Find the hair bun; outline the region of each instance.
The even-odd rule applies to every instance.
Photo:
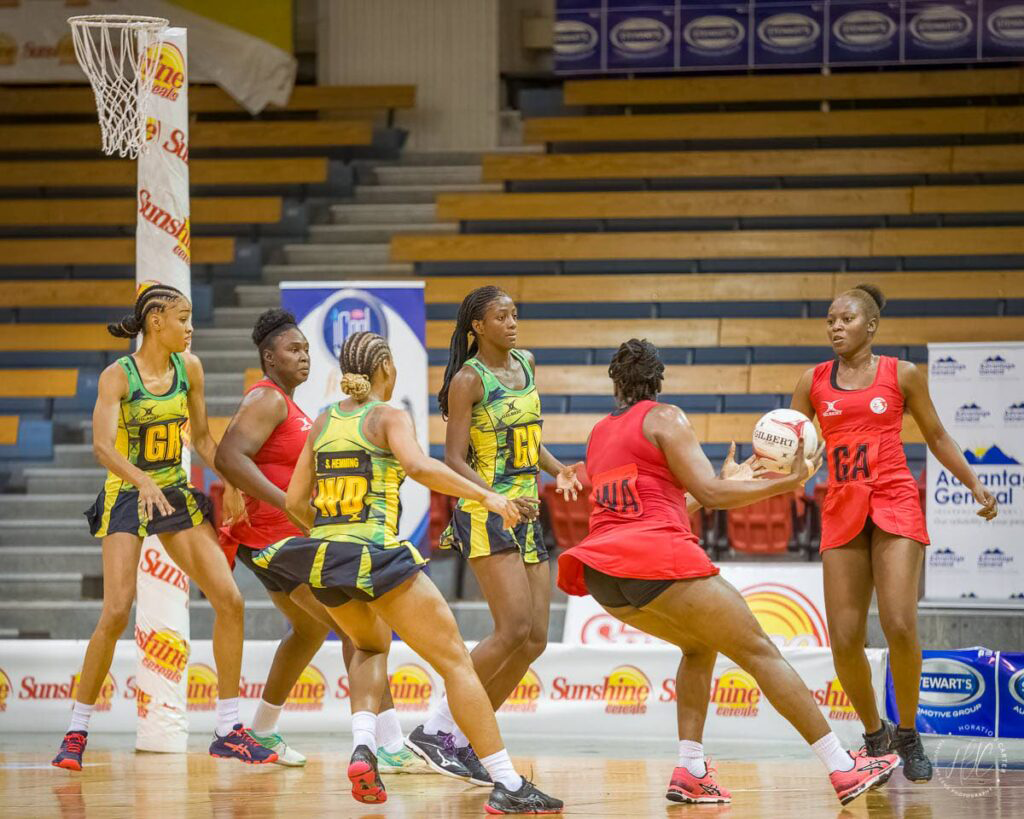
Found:
[[[341,385],[341,391],[357,400],[361,400],[367,397],[371,388],[371,384],[369,378],[365,375],[357,373],[346,372],[342,374]]]
[[[289,325],[297,325],[296,319],[293,313],[282,308],[271,308],[260,314],[252,332],[252,341],[258,348],[267,337],[282,327]]]
[[[862,291],[868,294],[877,306],[879,311],[883,310],[887,302],[885,297],[881,289],[877,285],[869,283],[863,283],[855,286],[854,289]]]
[[[138,336],[142,329],[142,323],[134,313],[124,316],[118,323],[112,323],[107,325],[107,329],[110,334],[117,338],[134,338]]]

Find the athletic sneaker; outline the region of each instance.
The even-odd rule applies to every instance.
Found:
[[[279,733],[261,734],[249,731],[253,738],[261,745],[277,754],[276,764],[288,767],[302,767],[306,765],[307,760],[305,756],[288,746]]]
[[[499,782],[494,784],[493,789],[485,806],[486,812],[492,814],[553,814],[562,812],[563,804],[561,800],[548,796],[536,788],[530,781],[523,777],[522,783],[518,791],[510,791]]]
[[[492,787],[494,783],[491,777],[470,745],[456,749],[456,754],[458,759],[466,768],[470,773],[469,782],[475,785],[486,787]]]
[[[883,718],[881,721],[883,727],[873,734],[863,733],[864,745],[860,752],[863,755],[874,757],[879,757],[892,752],[891,744],[895,734],[895,727],[892,722]]]
[[[347,771],[348,777],[352,784],[352,796],[358,802],[379,804],[387,801],[387,796],[385,788],[379,776],[377,766],[377,758],[366,745],[359,745],[354,750]]]
[[[431,769],[440,774],[463,780],[471,779],[471,773],[458,758],[454,735],[447,733],[427,734],[422,725],[416,727],[405,741],[406,746],[426,763]]]
[[[223,737],[216,735],[209,748],[210,756],[221,758],[233,758],[248,764],[267,764],[276,762],[278,757],[277,753],[263,746],[243,727],[242,723],[237,723],[229,734]]]
[[[87,741],[87,731],[69,731],[65,735],[57,755],[52,761],[52,765],[69,770],[82,771],[82,760]]]
[[[696,777],[687,768],[680,766],[675,768],[665,797],[670,801],[681,803],[731,803],[731,793],[717,782],[715,778],[716,769],[706,764],[706,774],[702,777]]]
[[[411,752],[408,748],[403,746],[395,753],[388,752],[383,747],[379,747],[377,752],[378,772],[384,774],[417,774],[432,773],[431,769],[417,756]]]
[[[873,786],[881,785],[889,779],[899,763],[899,757],[895,754],[888,754],[878,757],[850,753],[854,763],[853,768],[847,771],[835,771],[830,774],[831,782],[841,803],[845,805]]]
[[[900,728],[894,734],[891,745],[891,751],[898,754],[903,764],[903,774],[906,779],[913,782],[926,782],[931,780],[933,772],[932,765],[925,752],[919,732],[913,729],[907,730]]]

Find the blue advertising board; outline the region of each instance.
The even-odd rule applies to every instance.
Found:
[[[556,18],[553,39],[556,71],[560,73],[590,73],[600,71],[603,67],[604,12],[600,5],[591,0],[592,8],[563,8],[560,1]]]
[[[999,699],[998,735],[1002,737],[1017,738],[1024,738],[1024,653],[1001,652],[997,671]]]
[[[676,54],[676,0],[663,0],[663,2],[638,5],[609,3],[606,16],[606,60],[608,68],[635,71],[671,70],[677,63]]]
[[[695,5],[680,4],[678,16],[678,31],[679,67],[684,68],[745,68],[751,65],[752,58],[751,51],[750,22],[751,6],[747,3],[734,5],[710,4]]]
[[[983,7],[983,18],[981,22],[982,42],[982,52],[984,57],[1020,57],[1024,51],[1024,3],[1020,0],[985,0]]]
[[[996,736],[996,711],[997,695],[996,674],[997,652],[982,648],[954,650],[924,650],[923,655],[919,702],[915,725],[921,733],[949,735],[984,736]],[[890,666],[887,673],[886,692],[886,710],[890,719],[895,721],[899,718]]]
[[[754,32],[754,66],[810,66],[822,64],[824,57],[824,37],[825,3],[758,4],[754,6],[753,22]]]
[[[923,61],[938,62],[979,59],[979,10],[977,0],[906,0],[904,7],[904,59],[908,62]]]
[[[846,2],[834,2],[829,5],[827,56],[827,61],[830,65],[895,63],[900,60],[901,2],[857,2],[853,0]]]

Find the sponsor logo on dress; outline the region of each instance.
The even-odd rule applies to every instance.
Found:
[[[711,14],[696,18],[687,23],[682,32],[683,40],[694,52],[711,55],[725,55],[738,51],[746,37],[746,29],[741,21],[727,16]]]
[[[832,401],[825,400],[826,408],[821,414],[823,417],[830,417],[842,415],[843,411],[842,409],[835,406],[843,399],[837,399]]]
[[[672,40],[672,32],[669,26],[657,19],[646,17],[636,17],[623,20],[612,27],[609,33],[609,41],[619,54],[635,58],[649,58],[663,54],[670,47]]]
[[[75,700],[80,679],[80,674],[73,674],[61,681],[40,680],[32,674],[21,678],[18,699],[23,700]],[[96,711],[109,711],[112,706],[113,700],[117,693],[117,684],[112,675],[108,672],[101,686],[97,700],[94,707]]]
[[[967,42],[974,30],[974,22],[967,13],[950,5],[928,7],[920,11],[911,18],[908,28],[911,35],[922,47],[944,49]]]
[[[878,396],[871,400],[869,406],[872,412],[876,414],[882,414],[886,411],[888,406],[886,400],[882,397]]]
[[[800,53],[814,48],[821,34],[821,28],[818,22],[810,17],[796,12],[783,12],[771,16],[762,21],[757,28],[757,34],[764,47],[771,51],[788,54]]]
[[[938,358],[930,364],[930,377],[954,377],[966,369],[967,365],[960,362],[956,359],[952,355]]]
[[[837,40],[850,50],[857,51],[871,51],[880,49],[889,45],[898,32],[898,25],[891,17],[877,10],[864,9],[851,11],[841,16],[832,24],[832,31]]]
[[[516,712],[525,713],[536,713],[539,699],[543,696],[543,685],[538,675],[531,667],[498,710],[502,713]]]
[[[647,707],[646,703],[651,693],[650,681],[642,671],[634,666],[624,665],[614,669],[598,683],[576,683],[563,676],[557,677],[552,681],[551,701],[605,701],[605,713],[614,714],[646,714]]]
[[[430,675],[420,666],[413,664],[405,664],[400,666],[391,674],[389,679],[390,687],[396,710],[401,711],[425,711],[429,709],[433,690],[433,686]]]
[[[955,422],[959,424],[979,424],[985,419],[991,416],[991,412],[983,408],[975,402],[971,402],[962,405],[956,410],[955,417]]]
[[[572,60],[584,58],[592,54],[598,44],[599,36],[597,28],[582,20],[560,20],[555,23],[554,32],[554,49],[557,58],[561,60]]]
[[[1003,376],[1010,372],[1016,368],[1016,363],[1007,360],[1002,356],[998,354],[988,357],[979,364],[979,375],[984,376]]]
[[[1020,46],[1024,39],[1024,5],[1016,4],[1001,7],[992,12],[987,19],[986,26],[990,33],[996,41],[1006,45]]]
[[[728,669],[720,676],[713,680],[709,703],[715,707],[715,715],[725,717],[741,717],[750,718],[758,716],[758,707],[762,694],[753,677],[743,670],[734,667]]]
[[[215,670],[204,664],[196,664],[188,665],[187,698],[187,711],[210,711],[215,710],[217,697],[217,678]]]
[[[7,710],[7,701],[11,693],[11,687],[10,678],[2,668],[0,668],[0,712],[3,712]]]

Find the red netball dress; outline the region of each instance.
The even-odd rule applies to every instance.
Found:
[[[247,393],[259,388],[271,388],[283,394],[288,408],[288,415],[273,431],[253,459],[260,470],[272,484],[286,491],[296,464],[312,426],[311,420],[291,399],[284,390],[269,378],[264,378],[251,386]],[[229,527],[223,525],[219,531],[220,544],[232,563],[239,544],[254,549],[261,549],[284,538],[304,535],[288,518],[284,511],[257,499],[245,496],[248,521],[238,521]]]
[[[825,362],[815,367],[810,396],[825,439],[829,481],[822,511],[821,551],[849,543],[861,532],[868,517],[883,531],[927,544],[929,540],[916,482],[907,465],[901,434],[905,402],[898,380],[898,359],[880,355],[874,383],[865,389],[842,389],[837,384],[838,361]]]
[[[593,484],[589,533],[579,544],[559,556],[558,585],[566,593],[579,596],[588,594],[584,578],[584,564],[613,577],[641,579],[683,579],[715,575],[719,571],[710,561],[691,530],[686,512],[685,490],[672,474],[660,449],[645,438],[642,427],[646,414],[658,404],[647,399],[603,419],[592,430],[586,453],[586,467]]]

